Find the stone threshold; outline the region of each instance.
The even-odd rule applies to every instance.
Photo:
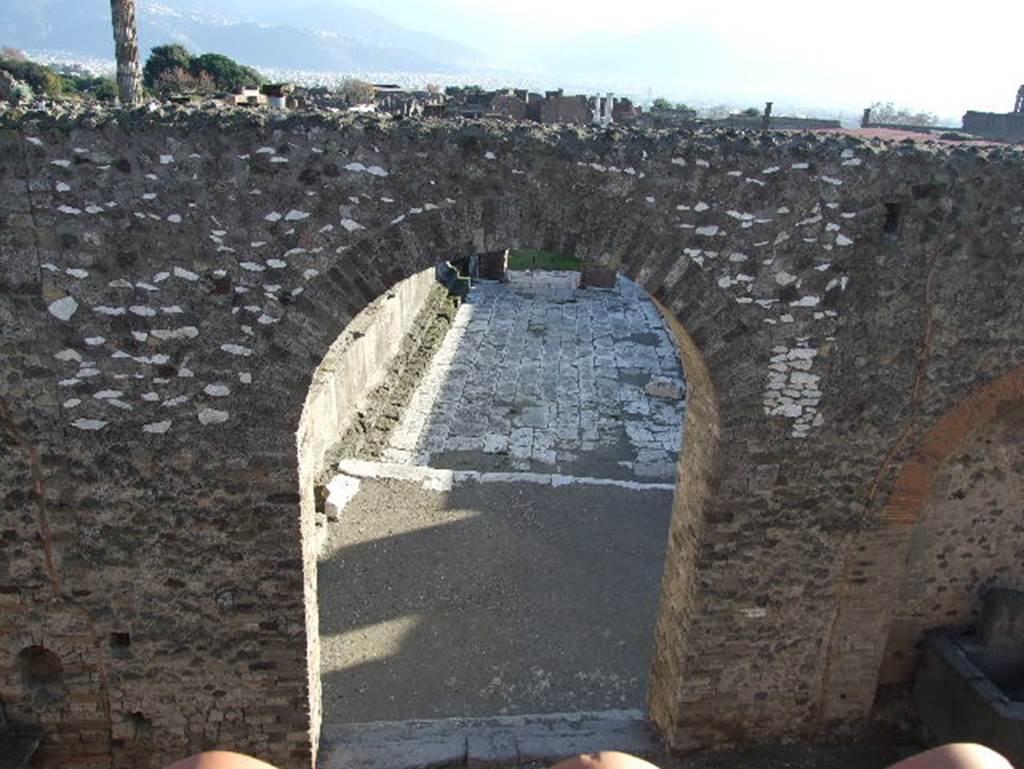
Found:
[[[446,766],[517,766],[533,762],[550,764],[568,756],[605,750],[617,750],[651,758],[663,753],[661,740],[641,709],[628,709],[569,713],[357,723],[323,726],[318,769],[428,769]]]
[[[631,480],[528,472],[489,472],[470,470],[455,470],[432,468],[427,466],[377,462],[353,459],[346,459],[338,462],[337,469],[342,475],[360,479],[389,479],[417,483],[428,489],[440,491],[450,491],[454,486],[469,483],[530,483],[554,487],[577,485],[612,486],[638,491],[657,490],[674,490],[676,486],[670,483],[648,483]]]

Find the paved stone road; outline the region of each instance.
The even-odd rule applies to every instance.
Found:
[[[684,401],[654,397],[644,391],[653,379],[661,381],[663,391],[684,390],[681,370],[673,343],[657,310],[639,287],[621,278],[615,290],[575,290],[578,273],[512,273],[511,284],[479,283],[474,286],[390,440],[384,461],[448,468],[500,469],[672,481],[681,441]]]

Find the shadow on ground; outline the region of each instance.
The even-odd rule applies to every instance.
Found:
[[[325,723],[592,710],[643,707],[672,498],[671,490],[631,490],[613,486],[555,488],[523,483],[465,484],[447,492],[430,491],[410,482],[367,480],[331,529],[329,543],[318,568]]]

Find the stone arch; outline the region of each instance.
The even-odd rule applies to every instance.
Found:
[[[991,421],[1006,406],[1024,401],[1024,367],[1019,367],[1004,374],[974,390],[949,411],[930,429],[909,459],[904,462],[897,476],[883,512],[885,524],[895,527],[909,527],[915,524],[930,495],[936,474],[943,462],[967,441],[972,432]]]
[[[12,117],[0,134],[5,218],[0,262],[1,399],[24,441],[36,451],[47,498],[36,499],[25,453],[0,452],[0,471],[13,493],[0,495],[13,543],[0,608],[24,634],[3,644],[11,656],[33,639],[68,634],[69,618],[84,662],[103,666],[122,698],[106,701],[117,736],[94,751],[129,761],[133,713],[152,720],[150,766],[168,762],[214,741],[229,743],[288,767],[310,764],[310,670],[298,470],[294,439],[313,371],[353,316],[400,278],[430,265],[426,245],[464,255],[509,245],[544,246],[583,255],[636,280],[681,323],[696,354],[684,359],[691,379],[703,363],[714,394],[703,407],[712,448],[687,470],[707,493],[676,517],[666,573],[658,662],[668,679],[651,711],[674,747],[826,734],[822,713],[866,713],[877,667],[874,615],[844,614],[872,638],[846,647],[837,608],[867,565],[847,557],[871,514],[857,491],[874,477],[885,450],[921,420],[910,403],[922,320],[942,318],[925,337],[941,364],[928,369],[924,387],[946,394],[1020,364],[1021,292],[1018,195],[1024,167],[1015,149],[896,145],[839,134],[601,131],[563,127],[402,121],[229,113],[200,115]],[[65,604],[56,610],[42,576],[34,506],[48,510]],[[18,716],[20,692],[7,673],[0,694]],[[899,228],[886,227],[886,202],[902,201]],[[851,696],[844,682],[870,680],[867,697]],[[109,648],[110,633],[130,633],[131,649]],[[847,698],[836,711],[820,707],[831,690]],[[898,526],[872,532],[883,552]],[[86,727],[64,718],[67,734],[85,734]],[[83,675],[74,694],[91,693]]]
[[[682,261],[670,242],[652,242],[643,226],[623,227],[623,217],[610,224],[597,216],[585,217],[577,200],[576,231],[559,231],[552,219],[524,214],[516,201],[497,198],[460,209],[454,217],[420,217],[412,228],[389,227],[352,249],[348,272],[365,276],[365,280],[346,279],[342,272],[329,276],[330,295],[316,298],[319,305],[345,307],[345,313],[334,318],[336,333],[312,377],[302,409],[297,436],[308,658],[311,733],[315,752],[321,718],[315,553],[311,549],[314,500],[312,480],[331,434],[342,415],[331,393],[339,389],[337,378],[347,373],[337,367],[350,323],[382,295],[436,265],[441,258],[457,258],[497,248],[540,246],[585,258],[595,258],[587,243],[612,242],[623,258],[600,252],[597,257],[648,292],[665,320],[688,380],[683,450],[680,455],[665,570],[660,589],[660,601],[648,695],[650,716],[667,733],[684,717],[680,709],[678,683],[687,674],[675,646],[685,645],[686,625],[699,610],[693,603],[697,591],[696,552],[721,461],[718,455],[722,415],[722,393],[730,397],[731,386],[720,379],[706,361],[702,349],[680,320],[683,315],[721,355],[722,348],[715,338],[723,331],[713,323],[712,312],[731,300],[720,287],[698,275],[687,281],[680,280]],[[489,232],[485,237],[458,238],[456,233],[473,229],[483,213]],[[386,270],[379,267],[385,254],[389,256]]]

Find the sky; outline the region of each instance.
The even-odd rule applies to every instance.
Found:
[[[433,32],[484,49],[505,64],[519,66],[538,64],[562,45],[576,45],[589,38],[614,46],[623,38],[643,50],[644,39],[654,34],[660,42],[674,29],[679,29],[680,72],[670,77],[664,59],[649,78],[662,91],[673,78],[681,88],[675,99],[710,88],[715,96],[721,87],[730,86],[738,100],[773,99],[826,108],[858,109],[874,101],[888,101],[958,119],[967,108],[1009,112],[1018,86],[1024,82],[1024,60],[1019,43],[1024,27],[1024,2],[927,3],[916,0],[860,0],[840,3],[833,0],[705,0],[701,2],[641,0],[345,0],[408,27]],[[716,61],[686,62],[685,52],[703,39],[718,41]]]

